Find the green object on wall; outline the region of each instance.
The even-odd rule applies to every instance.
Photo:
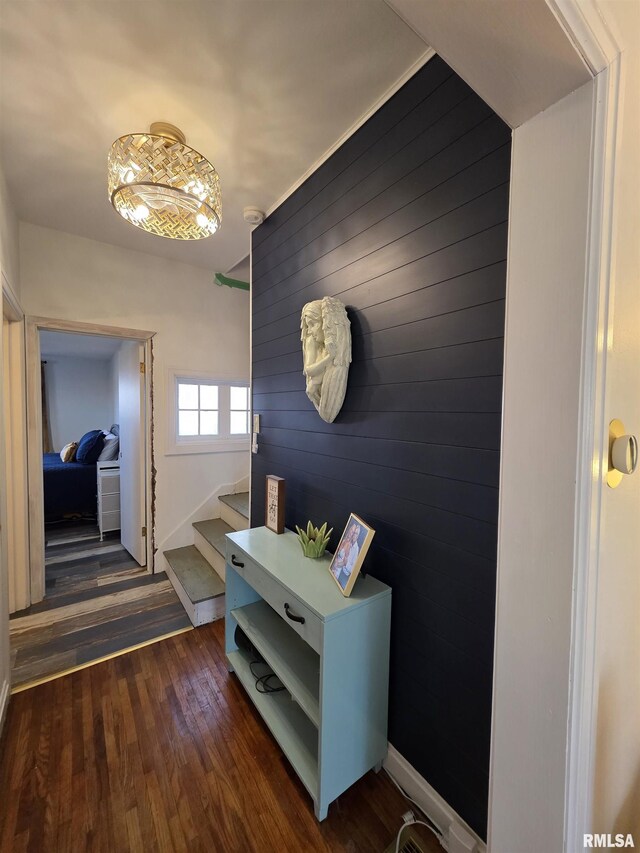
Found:
[[[230,278],[220,273],[215,273],[214,278],[215,283],[219,286],[226,286],[243,290],[249,291],[250,287],[249,283],[241,280]]]

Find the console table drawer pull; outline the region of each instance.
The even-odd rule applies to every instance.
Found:
[[[237,561],[235,555],[231,554],[231,562],[234,566],[242,568],[244,567],[244,563],[242,562]]]
[[[290,605],[287,603],[284,604],[284,609],[287,616],[290,620],[301,624],[305,624],[305,618],[297,615],[291,612]]]

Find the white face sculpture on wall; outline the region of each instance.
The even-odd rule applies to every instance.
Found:
[[[330,296],[322,299],[307,303],[302,310],[301,321],[301,334],[306,393],[324,421],[331,423],[335,420],[342,406],[346,391],[349,367],[351,360],[351,340],[350,323],[343,302]]]

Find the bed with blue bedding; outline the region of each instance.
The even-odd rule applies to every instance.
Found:
[[[57,520],[67,516],[75,515],[96,517],[97,512],[97,483],[96,463],[91,464],[72,462],[62,462],[59,453],[43,453],[44,505],[45,521]]]

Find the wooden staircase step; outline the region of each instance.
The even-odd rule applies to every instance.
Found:
[[[164,551],[164,555],[168,563],[167,573],[192,623],[196,626],[210,622],[224,615],[224,599],[225,585],[213,568],[194,545]]]
[[[164,554],[173,572],[178,579],[192,602],[197,603],[216,596],[224,594],[224,585],[215,571],[195,547],[191,545],[166,551]]]
[[[241,493],[220,496],[219,500],[244,517],[248,523],[249,517],[249,492],[245,492]]]
[[[194,529],[223,557],[225,556],[225,550],[226,544],[225,539],[225,535],[234,531],[234,529],[222,519],[218,518],[195,522],[193,524]]]

